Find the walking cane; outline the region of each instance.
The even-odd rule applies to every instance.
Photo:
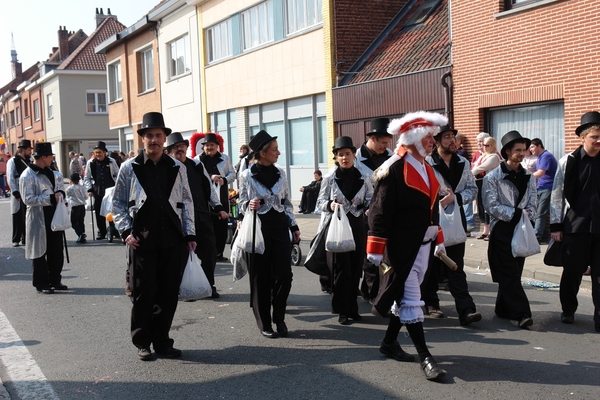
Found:
[[[68,249],[66,235],[65,231],[64,230],[62,231],[63,235],[64,245],[66,256],[67,263],[70,263]]]
[[[252,308],[252,301],[254,292],[253,277],[254,275],[253,270],[255,266],[255,249],[256,227],[256,220],[257,216],[256,214],[256,210],[252,210],[253,216],[252,240],[252,253],[250,258],[249,275],[250,280],[251,284],[250,287],[251,291],[250,296],[250,305]]]
[[[89,198],[91,198],[91,210],[92,228],[92,232],[93,240],[95,240],[95,235],[94,216],[94,211],[95,213],[94,207],[94,199],[93,195]]]

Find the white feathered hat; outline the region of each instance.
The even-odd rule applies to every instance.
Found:
[[[392,120],[388,127],[388,133],[394,135],[399,134],[396,150],[402,145],[410,145],[419,141],[429,134],[437,134],[440,127],[448,123],[448,119],[444,116],[438,113],[419,111],[417,112],[409,113],[401,118]]]

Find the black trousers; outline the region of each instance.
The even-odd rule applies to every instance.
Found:
[[[498,290],[495,308],[495,313],[500,317],[518,321],[524,318],[532,316],[528,299],[521,283],[521,278],[525,262],[525,258],[521,257],[512,257],[511,242],[515,224],[510,222],[498,221],[491,232],[488,250],[488,259],[493,281],[498,283]]]
[[[85,233],[85,205],[81,205],[77,206],[73,206],[71,209],[71,221],[72,227],[78,237]]]
[[[363,279],[360,288],[361,293],[362,297],[369,300],[373,300],[376,298],[379,291],[379,271],[377,266],[376,266],[366,259],[366,251],[365,256],[363,260],[362,267]],[[365,236],[368,231],[369,227],[368,222],[368,218],[363,215],[365,227]],[[366,247],[366,240],[365,245]]]
[[[133,291],[131,321],[131,334],[133,344],[139,348],[148,348],[152,343],[155,350],[162,350],[173,346],[174,341],[169,337],[169,333],[178,302],[178,292],[181,279],[188,253],[186,244],[182,241],[180,245],[162,248],[141,242],[137,250],[129,249],[129,255],[133,273],[130,283]]]
[[[300,208],[303,212],[307,212],[311,213],[315,211],[317,198],[319,193],[303,191],[299,205],[299,210]]]
[[[272,329],[272,322],[283,322],[285,318],[285,313],[292,282],[292,272],[290,259],[291,247],[287,217],[284,213],[277,213],[271,212],[260,216],[265,244],[264,254],[250,254],[250,263],[249,268],[251,291],[251,305],[259,330],[265,330]]]
[[[563,272],[561,277],[559,293],[563,313],[570,315],[574,314],[577,310],[578,304],[577,296],[582,279],[583,274],[589,265],[591,269],[592,295],[594,307],[594,319],[596,331],[600,331],[600,234],[573,233],[564,235],[563,251]]]
[[[55,232],[50,229],[50,224],[47,224],[46,235],[46,240],[47,244],[46,253],[41,257],[32,260],[33,272],[33,287],[40,288],[57,285],[61,283],[61,274],[63,267],[64,260],[63,251],[63,231],[59,231]]]
[[[96,223],[98,230],[100,236],[106,236],[107,232],[106,224],[106,220],[105,217],[100,215],[101,204],[102,202],[103,196],[99,196],[95,194],[93,195],[94,199],[94,211],[96,219]]]
[[[21,201],[20,205],[20,209],[16,213],[12,214],[12,224],[13,228],[12,239],[12,243],[20,243],[18,242],[24,243],[26,235],[25,219],[26,213],[26,205]]]
[[[462,320],[470,313],[476,312],[476,308],[473,300],[468,290],[468,285],[464,268],[464,264],[465,242],[445,248],[447,255],[456,263],[458,267],[456,271],[450,270],[438,257],[432,257],[424,280],[421,286],[421,293],[422,299],[427,306],[433,306],[439,309],[439,298],[437,293],[439,286],[438,281],[438,277],[443,269],[448,279],[448,285],[451,293],[455,301],[455,306],[460,320]]]
[[[362,215],[357,218],[349,212],[347,215],[351,226],[356,247],[354,251],[342,253],[334,253],[332,267],[332,294],[331,301],[332,313],[348,315],[354,315],[358,314],[358,305],[357,300],[361,269],[365,255],[365,248],[366,242],[365,227]]]
[[[195,222],[197,245],[195,252],[201,262],[203,270],[210,284],[214,287],[215,279],[215,271],[217,254],[216,249],[215,235],[211,217],[205,213],[195,213]]]
[[[225,247],[227,236],[228,219],[223,220],[219,220],[217,216],[212,216],[212,221],[214,233],[215,243],[216,249],[216,253],[218,256],[222,256]]]

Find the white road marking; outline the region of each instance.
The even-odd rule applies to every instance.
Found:
[[[26,347],[13,328],[4,313],[0,309],[0,360],[3,364],[20,399],[34,399],[59,400],[59,398]]]

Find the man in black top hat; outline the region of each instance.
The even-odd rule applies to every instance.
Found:
[[[108,151],[104,142],[98,140],[98,144],[93,149],[94,158],[88,161],[85,170],[86,172],[84,180],[84,184],[88,192],[88,196],[94,198],[94,210],[96,218],[96,223],[99,230],[95,240],[101,240],[106,238],[107,232],[105,217],[100,214],[102,200],[105,194],[106,189],[114,186],[119,171],[119,167],[116,161],[107,155]]]
[[[33,285],[39,293],[48,294],[54,293],[54,290],[68,290],[67,286],[61,283],[61,274],[63,266],[63,231],[52,231],[51,224],[58,204],[65,196],[63,177],[61,173],[50,169],[53,158],[51,143],[47,142],[42,142],[35,145],[34,161],[21,175],[19,188],[24,202],[28,205],[26,218],[28,226],[25,250],[25,257],[32,260],[33,268]]]
[[[12,239],[13,248],[25,243],[26,229],[25,225],[26,205],[23,203],[19,189],[19,180],[20,176],[27,168],[30,163],[30,159],[32,152],[31,140],[23,139],[19,144],[17,154],[7,162],[7,177],[9,186],[12,192],[11,204],[12,222],[13,228]]]
[[[589,265],[591,270],[592,296],[594,307],[594,316],[595,330],[600,333],[600,184],[600,113],[595,111],[584,113],[581,119],[581,125],[575,130],[582,143],[575,151],[562,157],[559,162],[559,167],[556,172],[551,197],[551,236],[556,241],[562,241],[563,261],[563,271],[560,283],[560,299],[562,308],[561,322],[572,325],[578,305],[577,295],[583,274]]]
[[[367,141],[357,150],[355,163],[357,168],[366,174],[372,176],[375,170],[391,157],[392,153],[390,149],[392,136],[387,130],[389,122],[389,118],[376,118],[371,121],[370,125],[371,129],[366,133]],[[367,301],[371,302],[377,295],[379,288],[379,275],[377,267],[375,266],[365,258],[363,262],[363,278],[360,289],[363,298]],[[365,232],[368,232],[368,218],[365,213],[364,217],[365,225]]]
[[[168,154],[186,166],[188,181],[193,199],[197,244],[195,251],[201,261],[202,268],[212,287],[212,298],[219,298],[220,296],[216,289],[214,275],[216,263],[217,252],[214,229],[212,219],[212,214],[217,212],[219,220],[227,220],[229,216],[221,204],[215,186],[211,184],[211,180],[202,163],[186,156],[190,141],[183,139],[182,133],[174,132],[167,137],[166,146]]]
[[[498,283],[498,290],[495,307],[495,314],[500,317],[517,321],[520,328],[527,328],[533,324],[531,311],[528,299],[521,283],[521,277],[524,267],[525,257],[513,257],[511,245],[516,225],[520,223],[523,213],[530,222],[535,218],[537,199],[535,178],[526,170],[522,167],[521,163],[531,143],[530,139],[522,137],[518,131],[510,131],[503,136],[501,140],[502,145],[501,154],[505,161],[485,175],[483,182],[482,195],[485,210],[490,214],[490,227],[491,231],[488,250],[488,260],[493,281]]]

